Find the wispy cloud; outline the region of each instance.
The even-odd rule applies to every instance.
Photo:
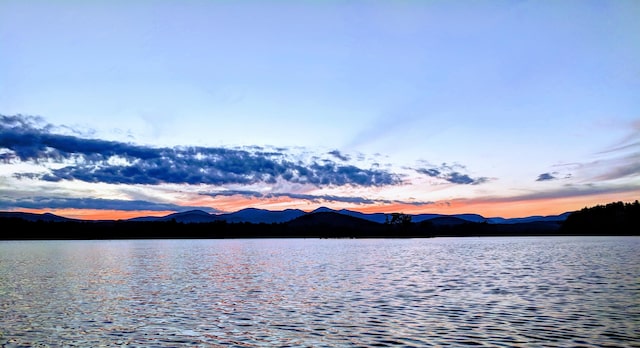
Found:
[[[601,173],[597,175],[594,179],[600,181],[621,179],[622,178],[640,177],[640,152],[639,152],[605,160],[597,161],[587,164],[586,167],[601,169]]]
[[[582,185],[569,184],[553,189],[524,192],[516,195],[508,196],[484,196],[480,198],[456,199],[458,201],[474,202],[493,203],[504,203],[530,201],[579,197],[593,196],[609,194],[620,194],[631,193],[640,190],[640,183],[635,184],[621,184],[617,185],[613,184],[580,184]]]
[[[314,203],[321,203],[334,202],[347,203],[359,205],[380,204],[399,204],[417,206],[422,206],[434,204],[434,202],[426,201],[409,201],[397,200],[377,199],[355,196],[322,195],[318,195],[295,193],[272,193],[274,192],[265,193],[247,190],[226,190],[222,191],[205,193],[200,193],[202,194],[214,197],[221,196],[242,196],[248,198],[259,198],[263,199],[278,198],[285,198],[308,201]]]
[[[618,142],[612,146],[598,153],[602,154],[609,153],[614,153],[623,151],[631,149],[636,149],[640,147],[640,119],[639,119],[632,122],[628,125],[630,130],[628,134]]]
[[[618,141],[600,151],[595,152],[591,154],[591,159],[580,161],[561,163],[556,164],[552,167],[558,170],[539,174],[536,180],[537,182],[550,181],[561,179],[577,179],[581,184],[602,187],[607,187],[607,182],[614,181],[620,181],[615,185],[626,185],[631,190],[637,189],[639,185],[632,183],[636,178],[640,177],[640,120],[624,124],[624,126],[629,128],[628,133]],[[601,192],[594,192],[595,195]]]
[[[473,178],[462,172],[467,169],[463,166],[458,164],[450,165],[444,163],[439,166],[428,165],[420,168],[415,168],[415,171],[421,174],[431,177],[441,179],[453,184],[470,185],[476,185],[484,183],[490,180],[488,177],[481,177]]]
[[[598,180],[611,180],[634,177],[640,176],[640,119],[631,123],[630,132],[620,141],[613,146],[598,153],[597,155],[602,155],[607,156],[607,158],[595,161],[586,165],[590,168],[603,168],[595,179]]]
[[[573,162],[556,165],[556,167],[562,167],[569,168],[573,171],[587,183],[599,183],[616,180],[633,180],[640,176],[640,120],[630,123],[630,130],[626,136],[611,146],[592,154],[594,159],[580,162]],[[572,174],[567,174],[567,177],[572,177]]]
[[[40,125],[43,119],[20,115],[16,116],[0,116],[0,147],[6,150],[0,154],[0,159],[6,163],[19,162],[54,162],[65,166],[51,170],[46,174],[21,174],[35,176],[46,181],[74,180],[118,184],[141,184],[156,185],[165,183],[180,184],[209,184],[213,185],[271,183],[281,180],[293,183],[309,184],[317,186],[380,186],[400,184],[400,176],[390,171],[377,168],[363,168],[347,163],[339,163],[326,159],[314,159],[307,161],[291,160],[285,148],[266,151],[258,147],[242,149],[215,147],[150,147],[113,141],[81,138],[73,135],[62,135],[51,132],[52,125]],[[336,151],[331,153],[344,161],[347,157]]]
[[[17,208],[32,209],[42,209],[43,207],[49,209],[86,209],[109,210],[136,211],[182,211],[194,209],[200,209],[212,213],[216,213],[220,211],[207,206],[184,206],[167,203],[159,203],[140,200],[97,199],[93,198],[60,198],[37,197],[33,198],[10,199],[4,198],[0,201],[0,209],[13,209]]]

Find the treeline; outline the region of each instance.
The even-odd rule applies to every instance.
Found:
[[[172,221],[139,222],[125,221],[91,222],[68,221],[64,222],[40,221],[29,221],[17,218],[8,218],[1,221],[3,233],[0,239],[11,240],[45,240],[68,239],[84,240],[89,239],[213,239],[236,238],[414,238],[480,236],[555,235],[561,226],[556,223],[539,223],[502,225],[472,222],[453,225],[437,225],[427,221],[418,223],[380,224],[362,220],[358,223],[343,224],[328,220],[315,222],[310,224],[290,223],[257,224],[251,223],[229,223],[222,221],[203,223],[183,223]]]
[[[630,235],[640,235],[640,202],[636,199],[633,203],[615,202],[604,205],[599,205],[592,207],[586,207],[578,211],[571,213],[563,223],[559,232],[569,234],[575,234],[583,232],[596,231],[603,234]]]
[[[428,231],[422,231],[416,226],[407,227],[378,224],[362,226],[350,225],[336,225],[329,222],[310,225],[297,225],[285,223],[230,223],[223,221],[219,221],[203,223],[181,223],[174,220],[145,222],[121,221],[96,222],[86,221],[81,222],[75,221],[56,222],[46,221],[29,221],[17,218],[8,218],[1,221],[4,232],[0,239],[10,240],[49,239],[53,240],[76,239],[82,240],[89,239],[214,239],[237,238],[391,238],[430,237]]]

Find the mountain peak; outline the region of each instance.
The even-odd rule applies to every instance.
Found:
[[[201,222],[209,222],[216,221],[217,217],[204,211],[195,209],[197,210],[191,210],[170,214],[160,219],[166,221],[174,219],[178,222],[186,223]]]
[[[179,214],[184,215],[188,214],[193,215],[203,215],[210,216],[211,214],[199,209],[193,209],[195,210],[190,210],[176,213],[174,214]]]
[[[311,213],[317,213],[332,212],[336,212],[335,210],[322,206],[324,207],[320,207],[312,211]]]

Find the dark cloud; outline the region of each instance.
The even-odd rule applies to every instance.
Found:
[[[418,171],[416,172],[432,177],[439,177],[441,174],[441,172],[436,169],[430,168],[420,168],[415,170]]]
[[[140,200],[125,200],[105,199],[83,198],[35,198],[11,200],[0,200],[0,209],[12,209],[16,208],[33,209],[60,209],[64,208],[79,209],[120,210],[129,211],[137,211],[141,210],[152,211],[183,211],[197,209],[213,213],[217,213],[221,211],[204,206],[183,206],[174,204],[158,203]]]
[[[404,204],[408,205],[421,206],[434,204],[434,202],[414,201],[389,200],[381,199],[372,199],[364,197],[350,196],[320,195],[316,195],[293,193],[262,193],[257,191],[237,190],[226,190],[226,191],[207,193],[202,193],[202,194],[214,197],[219,196],[233,196],[237,195],[249,198],[261,198],[265,199],[272,198],[279,198],[281,197],[309,201],[313,203],[336,202],[358,204]]]
[[[558,179],[552,174],[550,173],[541,173],[536,180],[537,181],[546,181]]]
[[[467,175],[456,172],[453,172],[448,174],[443,178],[448,181],[455,184],[476,184],[479,182],[477,182],[473,179]]]
[[[349,161],[350,159],[350,157],[341,153],[341,152],[337,150],[334,150],[327,153],[335,157],[340,160],[345,161]]]
[[[211,184],[215,185],[234,184],[275,183],[279,179],[294,183],[301,183],[322,186],[341,186],[345,185],[374,186],[394,185],[401,182],[399,176],[389,171],[378,169],[367,169],[347,164],[339,164],[329,160],[313,160],[307,163],[287,159],[285,150],[265,151],[260,147],[241,149],[198,147],[187,147],[157,148],[113,141],[80,138],[76,136],[51,133],[51,126],[37,126],[43,122],[38,118],[19,115],[15,116],[0,116],[0,149],[6,150],[0,154],[0,160],[7,162],[25,161],[38,162],[51,161],[68,165],[55,169],[51,169],[49,174],[41,175],[39,179],[48,181],[75,180],[116,184],[144,184],[155,185],[163,183],[188,184]],[[336,151],[335,155],[346,157]]]
[[[220,191],[212,193],[200,193],[200,194],[209,196],[214,197],[222,196],[226,197],[235,196],[241,196],[247,198],[260,198],[264,197],[265,194],[257,191],[245,190],[223,190],[225,191]]]
[[[473,178],[459,171],[465,169],[465,167],[460,165],[448,165],[445,163],[437,167],[433,166],[413,169],[418,173],[426,175],[430,177],[441,179],[454,184],[471,185],[477,185],[488,181],[490,179],[486,177]]]

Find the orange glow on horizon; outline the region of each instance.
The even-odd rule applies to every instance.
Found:
[[[162,217],[176,212],[173,211],[133,211],[111,210],[87,209],[25,209],[19,211],[38,214],[51,213],[59,216],[73,219],[94,220],[121,220],[139,217],[150,216]]]
[[[383,212],[387,213],[398,212],[409,214],[443,214],[447,215],[460,214],[478,214],[486,218],[495,217],[516,218],[540,215],[540,216],[557,215],[567,212],[579,210],[583,208],[621,201],[626,203],[638,200],[640,196],[640,192],[623,194],[608,194],[588,196],[519,200],[499,199],[462,199],[436,203],[419,207],[404,204],[388,205],[381,207],[369,207],[357,210],[368,213]]]

